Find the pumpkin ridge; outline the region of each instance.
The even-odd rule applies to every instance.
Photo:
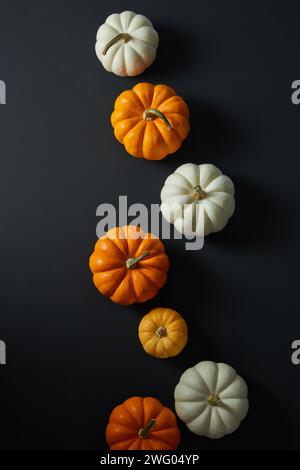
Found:
[[[184,100],[180,97],[172,97],[174,96],[170,97],[165,101],[160,104],[156,109],[160,110],[163,114],[170,115],[174,114],[186,119],[188,122],[190,115],[189,110],[187,105]],[[170,106],[168,105],[176,104],[179,103],[183,105],[184,110],[183,112],[173,111],[170,112],[159,109],[160,108],[164,108],[165,105]],[[179,98],[174,100],[173,101],[172,103],[168,103],[168,101],[172,100],[174,98]]]
[[[161,136],[167,148],[169,148],[169,145],[165,138],[163,133],[160,131],[159,124],[160,124],[158,119],[154,119],[152,122],[156,127],[157,130]],[[178,138],[180,142],[180,144],[181,146],[181,144],[183,140],[175,128],[171,126],[171,129],[167,131],[169,132],[173,132]],[[169,153],[173,153],[177,151],[180,146],[175,149],[177,150],[173,150],[172,152]]]
[[[171,125],[172,129],[172,130],[176,131],[179,138],[180,138],[181,142],[186,139],[189,133],[190,127],[189,121],[186,117],[179,113],[164,113],[166,117],[167,117],[169,121],[173,119],[172,118],[173,116],[178,119],[185,120],[188,128],[188,132],[187,133],[183,133],[185,134],[184,137],[181,137],[181,136],[177,130],[180,126],[181,128],[183,127],[183,123],[178,123],[180,124],[176,127]]]
[[[144,329],[140,331],[148,333],[146,332],[149,332],[149,329],[153,329],[154,330],[158,326],[156,322],[152,317],[150,314],[150,312],[149,312],[143,317],[142,321],[143,320]]]
[[[206,198],[205,199],[209,199],[209,202],[211,203],[222,210],[222,212],[224,212],[226,216],[227,219],[227,214],[225,209],[223,208],[225,207],[223,207],[214,201],[210,199],[209,198],[209,196]],[[212,195],[214,193],[207,193]]]
[[[108,426],[118,426],[118,428],[122,428],[122,430],[123,430],[133,435],[132,436],[127,439],[130,440],[136,438],[136,431],[129,427],[119,423],[118,421],[111,421]]]
[[[155,337],[153,333],[151,333],[151,337],[149,339],[148,338],[144,344],[144,348],[148,348],[148,350],[151,345],[155,350],[158,342],[158,338]]]
[[[138,29],[141,29],[145,27],[141,27],[139,28],[133,32],[132,33],[134,34],[131,34],[132,41],[135,41],[143,43],[147,45],[147,47],[151,47],[154,51],[156,54],[156,50],[155,47],[151,43],[139,38],[134,35],[137,30],[138,32]],[[144,59],[136,49],[133,45],[133,42],[131,42],[131,46],[143,61],[144,63]]]
[[[157,265],[148,264],[144,264],[143,266],[142,262],[143,260],[138,264],[140,264],[140,268],[145,269],[155,269],[163,273],[165,273],[168,271],[166,270],[161,268],[156,266]]]
[[[122,448],[130,450],[133,444],[135,443],[136,439],[137,438],[133,438],[125,441],[120,441],[113,444],[109,444],[110,451],[111,450],[120,450],[119,446],[122,445]]]
[[[177,95],[174,89],[166,85],[161,84],[157,84],[154,88],[153,98],[151,103],[151,107],[156,108],[157,108],[168,99],[173,96],[177,96]],[[167,97],[169,98],[164,98],[163,93],[164,95],[164,91],[166,91],[171,95]]]
[[[184,175],[176,170],[174,173],[179,175],[183,178],[184,178],[187,183],[191,188],[192,189],[193,189],[193,185],[192,184],[185,175]]]
[[[203,413],[207,412],[206,422],[207,421],[209,422],[206,424],[209,424],[211,419],[211,415],[212,407],[210,407],[204,406],[204,407],[200,413],[198,413],[196,417],[191,419],[192,420],[185,420],[186,423],[190,425],[191,424],[199,418]],[[200,399],[199,402],[201,403]]]
[[[125,257],[127,253],[124,253],[116,242],[117,239],[117,241],[121,240],[126,239],[126,234],[124,230],[124,227],[116,227],[114,228],[109,230],[103,238],[104,239],[109,240],[119,249],[123,256],[125,255]]]
[[[200,164],[199,167],[199,183],[201,187],[205,190],[216,178],[223,174],[219,168],[214,165],[210,164]],[[204,172],[204,177],[203,175]]]
[[[128,227],[130,226],[120,227],[120,231],[122,230],[123,239],[125,240],[126,248],[126,252],[125,257],[129,257],[130,255],[130,251],[128,242],[128,238],[130,234],[129,235],[129,231]]]
[[[164,439],[163,439],[159,436],[157,436],[157,433],[161,432],[159,431],[155,431],[151,433],[155,438],[164,444],[170,446],[170,445],[174,446],[174,442],[172,441],[168,441]],[[168,430],[173,428],[177,429],[177,427],[176,426],[172,426],[167,428],[161,430],[161,431]]]
[[[220,208],[223,210],[226,216],[227,220],[229,220],[233,214],[232,215],[232,211],[228,212],[227,211],[226,209],[215,201],[210,198],[210,196],[212,196],[215,194],[224,194],[226,198],[227,197],[229,198],[231,197],[233,201],[233,206],[235,210],[235,198],[231,195],[229,193],[221,192],[216,192],[218,191],[212,193],[208,193],[208,195],[206,199],[211,203]]]
[[[160,341],[160,339],[157,339],[155,347],[156,351],[159,347],[159,344],[163,351],[163,356],[160,357],[162,358],[166,358],[170,357],[170,355],[166,347],[165,342],[163,337]]]
[[[165,157],[168,153],[168,147],[158,127],[157,126],[157,121],[159,121],[159,118],[158,118],[151,121],[144,121],[146,125],[145,126],[145,131],[143,135],[143,140],[142,149],[144,158],[148,159],[159,160]],[[148,151],[145,147],[146,147],[146,141],[145,137],[146,131],[151,135],[151,140],[154,133],[154,132],[158,134],[155,138],[159,141],[157,142],[156,143],[155,148],[160,148],[159,156],[153,156],[153,149],[151,155]],[[162,152],[161,147],[164,146],[164,152]],[[151,146],[152,147],[154,147],[153,142]]]
[[[157,430],[156,431],[154,427],[154,430],[150,433],[152,434],[156,436],[156,435],[164,432],[170,429],[177,429],[177,425],[176,423],[172,425],[167,425],[167,426]],[[161,440],[167,443],[171,443],[167,441],[162,439]]]
[[[176,399],[176,402],[178,403],[187,404],[191,404],[189,403],[195,404],[199,403],[200,404],[205,402],[206,396],[202,394],[202,393],[198,391],[197,393],[203,395],[201,398],[194,399],[190,399],[186,398],[183,400]],[[195,392],[197,391],[193,388],[189,386],[187,386],[184,382],[183,384],[184,386],[190,388]]]
[[[116,99],[114,104],[114,108],[113,112],[116,111],[120,113],[124,113],[124,110],[130,114],[128,115],[132,115],[134,113],[141,115],[144,109],[144,107],[140,99],[133,89],[129,90],[126,90],[121,93]]]
[[[131,285],[132,290],[134,294],[135,302],[139,301],[138,300],[137,294],[134,283],[131,273],[132,272],[127,272],[127,274],[129,277],[129,282]]]
[[[121,269],[123,267],[122,264],[122,260],[121,258],[117,260],[117,262],[121,262],[115,267],[111,267],[111,266],[104,268],[100,266],[97,265],[96,269],[94,269],[92,270],[93,274],[100,273],[102,273],[115,270],[117,269]],[[116,262],[116,258],[107,256],[106,258],[105,256],[105,261],[109,263],[113,263],[114,261]],[[101,257],[101,254],[100,255]]]
[[[232,415],[233,415],[238,423],[241,423],[241,419],[237,415],[235,409],[231,408],[228,406],[222,401],[223,407],[223,409],[225,409]],[[227,431],[227,428],[225,424],[226,429]],[[240,399],[243,400],[245,399]],[[220,413],[219,414],[220,416]],[[223,418],[222,419],[223,421]]]
[[[219,395],[224,392],[227,388],[231,386],[234,381],[236,380],[237,376],[238,376],[236,371],[232,369],[234,372],[234,378],[230,382],[226,382],[223,386],[222,388],[218,387],[218,393]],[[221,363],[217,363],[218,373],[219,376],[220,364]],[[217,384],[218,386],[218,382],[217,380]]]
[[[118,35],[119,33],[120,35],[120,31],[119,31],[113,26],[109,23],[105,22],[106,23],[102,23],[104,24],[100,26],[107,26],[112,29],[112,34]],[[106,36],[102,36],[102,39],[106,38],[104,37]],[[101,34],[101,30],[99,35],[100,36]],[[98,33],[97,35],[97,40],[98,38]],[[98,32],[99,34],[99,31]]]
[[[126,134],[134,129],[140,121],[140,120],[139,116],[134,116],[134,117],[122,119],[115,123],[114,128],[114,133],[118,141],[123,144],[124,137]],[[124,135],[121,139],[119,136],[123,127],[125,122],[127,122],[126,126],[126,130]]]
[[[124,254],[120,248],[115,242],[115,239],[110,237],[107,231],[107,233],[105,236],[98,239],[95,245],[94,250],[95,253],[99,253],[103,254],[107,253],[108,250],[107,249],[103,249],[102,241],[107,243],[110,244],[113,249],[116,248],[120,255],[118,255],[124,257]]]
[[[148,407],[152,407],[154,403],[157,404],[159,404],[163,409],[163,405],[156,399],[151,397],[146,397],[143,400],[142,404],[143,412],[143,420],[141,428],[147,425],[146,418],[147,415],[146,406]],[[154,420],[156,421],[160,413],[159,411],[159,414],[155,416],[151,416],[151,420],[152,419],[156,419]],[[150,417],[150,416],[148,416],[148,421]],[[152,431],[152,429],[150,434],[151,436]],[[147,400],[145,399],[147,398]]]
[[[143,268],[143,272],[142,269],[139,270],[140,274],[144,275],[147,279],[149,281],[154,285],[156,289],[159,289],[160,288],[150,277],[145,274],[144,270],[148,268]],[[161,271],[164,272],[165,274],[165,271]]]
[[[140,102],[143,109],[144,110],[149,106],[145,104],[140,96],[136,91],[136,89],[137,85],[144,85],[144,84],[148,85],[148,82],[142,82],[134,86],[132,90],[133,92],[138,98]],[[152,85],[152,97],[153,97],[155,86]],[[139,88],[138,89],[139,91]]]
[[[216,363],[211,363],[214,364],[215,373],[215,377],[213,386],[211,387],[209,387],[207,382],[206,381],[203,377],[202,373],[200,373],[197,368],[197,370],[206,386],[209,392],[214,394],[216,389],[217,384],[218,372],[218,367]],[[213,361],[208,361],[211,362]]]
[[[213,411],[212,409],[211,412],[217,414],[220,421],[223,427],[223,431],[221,431],[221,437],[227,434],[228,432],[228,430],[223,418],[221,414],[217,408],[216,406]],[[210,420],[210,424],[211,426],[212,419]],[[209,427],[209,432],[210,430],[210,425]]]
[[[133,442],[128,449],[128,450],[140,450],[140,441],[139,443],[140,439],[139,438],[135,438]],[[136,447],[133,448],[133,446],[136,442],[138,446],[138,449],[136,449]]]
[[[198,369],[194,369],[199,376],[200,378],[203,382],[206,387],[208,393],[212,393],[211,392],[210,388],[209,388],[207,383],[202,376],[202,375]]]
[[[135,128],[139,126],[140,126],[141,122],[143,122],[144,125],[142,126],[138,136],[137,143],[136,147],[140,149],[141,147],[141,153],[139,150],[139,155],[135,155],[135,156],[143,158],[144,156],[143,149],[143,145],[144,137],[147,125],[147,123],[142,121],[142,120],[139,120],[139,121],[129,132],[134,132]],[[127,133],[124,139],[127,137],[128,133]],[[126,144],[125,147],[128,152]]]
[[[141,425],[137,420],[136,416],[132,413],[132,411],[128,405],[128,400],[132,400],[130,399],[126,400],[125,400],[122,405],[125,406],[126,409],[131,416],[135,422],[137,426],[138,430],[137,428],[137,432]],[[143,403],[144,401],[141,397],[139,405],[140,406],[141,404],[144,412]],[[134,398],[140,398],[138,397],[131,397]]]
[[[188,123],[189,123],[189,119],[184,115],[179,112],[164,112],[166,113],[162,113],[165,114],[167,116],[174,116],[179,117],[183,120],[184,120]]]
[[[122,32],[122,27],[120,19],[120,15],[112,13],[106,20],[105,23],[110,25],[116,29],[117,28],[118,28],[117,31],[118,33]],[[111,22],[114,22],[112,23],[116,25],[114,26],[112,26]]]
[[[189,195],[191,192],[193,188],[191,187],[190,189],[175,183],[169,183],[164,185],[166,186],[164,187],[168,187],[169,186],[175,188],[175,189],[178,188],[178,192],[180,189],[181,193],[179,195]],[[175,194],[175,196],[179,196],[177,195],[179,194]]]
[[[97,277],[100,273],[100,276],[103,272],[107,272],[108,271],[103,271],[101,272],[97,272],[93,274],[93,280],[94,284],[98,290],[100,290],[101,294],[106,289],[103,289],[103,284],[104,284],[103,280],[100,281],[100,285],[99,287],[99,282],[96,280],[98,279]],[[116,288],[113,283],[112,281],[111,285],[112,283],[111,287],[106,290],[104,295],[105,295],[108,297],[112,297],[114,294],[118,286]],[[122,279],[117,282],[119,283],[118,285],[123,281],[126,274],[126,271],[125,274],[122,278]],[[116,269],[120,269],[122,268],[118,268]]]
[[[136,15],[134,12],[126,10],[119,15],[121,27],[123,32],[127,32],[130,27],[131,22],[132,22]],[[125,13],[128,14],[130,14],[130,17],[129,22],[125,17]],[[127,20],[127,25],[126,23]]]
[[[217,209],[220,209],[220,211],[223,215],[225,222],[224,226],[221,227],[224,228],[227,224],[229,220],[229,219],[225,210],[221,207],[213,202],[214,201],[209,200],[210,203],[214,205]],[[215,229],[213,223],[213,222],[207,210],[205,209],[205,214],[209,222],[211,229],[211,233],[215,233]],[[205,222],[204,224],[204,229],[205,227]],[[206,200],[205,198],[204,201]],[[203,206],[205,207],[205,205]]]
[[[148,279],[146,280],[148,281],[156,288],[154,289],[159,289],[159,287],[153,282],[151,278],[150,278],[140,269],[139,268],[139,273]]]
[[[141,232],[135,232],[140,234],[141,235],[136,238],[131,238],[129,233],[127,237],[126,236],[127,245],[128,249],[126,257],[129,258],[137,258],[142,255],[148,258],[149,254],[148,250],[140,250],[142,251],[138,256],[137,254],[139,251],[141,244],[142,243],[144,234]],[[138,262],[139,265],[141,261],[142,263],[143,258]],[[138,247],[134,245],[138,243]],[[133,244],[132,240],[134,240]]]
[[[130,33],[134,33],[140,29],[145,28],[149,29],[150,31],[154,29],[152,22],[147,18],[145,17],[146,18],[148,22],[145,21],[144,23],[139,25],[136,29],[132,29],[132,23],[135,18],[134,16],[131,21],[129,25],[128,26],[127,32],[130,34]]]
[[[172,340],[168,334],[167,337],[168,341],[180,351],[183,349],[183,348],[176,343],[173,339]]]
[[[196,388],[183,380],[185,379],[183,377],[182,382],[187,388],[191,388],[191,389],[199,394],[199,393],[203,393],[198,391],[200,390]],[[180,402],[184,402],[183,403],[187,400],[175,400]],[[209,393],[209,389],[207,388],[207,393]],[[207,387],[206,382],[205,385]],[[202,400],[198,400],[196,401],[200,401]],[[193,402],[195,401],[193,400],[192,400]]]
[[[154,28],[152,23],[148,18],[144,17],[143,21],[144,22],[136,27],[135,28],[137,29],[132,29],[132,23],[135,19],[137,17],[133,17],[128,27],[127,32],[132,33],[133,33],[139,30],[139,29],[146,28],[150,30],[153,30]],[[140,16],[138,15],[137,15],[135,16]],[[157,33],[155,30],[154,31]]]
[[[114,61],[116,60],[117,54],[121,46],[122,46],[121,43],[116,43],[115,45],[110,48],[111,64],[111,70],[113,69]]]
[[[237,429],[243,420],[244,418],[241,419],[236,413],[236,410],[234,410],[230,408],[225,405],[224,406],[224,407],[228,412],[234,416],[237,422],[237,424],[236,429]],[[228,429],[225,423],[226,431],[227,431],[226,434],[228,434]],[[222,419],[223,421],[223,416]]]
[[[192,191],[194,188],[190,181],[186,180],[188,179],[181,174],[176,172],[170,175],[169,175],[165,181],[164,187],[165,186],[169,186],[176,185],[180,187],[182,187],[190,191]]]
[[[150,259],[156,256],[158,256],[162,254],[165,254],[165,248],[163,244],[160,240],[160,239],[155,237],[154,235],[151,237],[146,235],[151,235],[153,234],[145,234],[145,236],[141,239],[141,243],[136,251],[135,256],[139,256],[139,251],[147,251],[149,254],[147,258]],[[150,240],[154,243],[149,245],[151,246],[147,246],[147,242],[149,242]]]
[[[135,37],[134,34],[137,31],[143,27],[141,27],[139,28],[133,32],[132,32],[133,34],[131,34],[133,40],[141,42],[145,44],[149,47],[151,47],[154,51],[156,54],[156,50],[155,47],[151,43],[139,38]],[[131,47],[133,47],[132,44],[131,42]]]
[[[175,330],[183,326],[183,322],[182,321],[183,317],[179,318],[178,317],[174,317],[170,319],[167,318],[166,321],[168,328],[169,329],[171,329],[171,331],[175,329]]]
[[[127,277],[130,284],[131,282],[131,287],[132,285],[131,273],[127,271],[126,272],[126,273],[122,280],[117,287],[113,293],[110,297],[111,298],[116,295],[118,296],[119,294],[119,290],[121,293],[124,289],[123,283]],[[135,298],[134,302],[129,303],[131,304],[137,302],[136,293],[134,289],[132,289],[134,300]],[[128,304],[123,304],[123,303],[121,304],[126,305]],[[118,301],[117,303],[119,303]]]
[[[144,59],[134,46],[134,44],[133,40],[138,41],[138,39],[136,38],[132,38],[130,45],[132,49],[143,63],[144,63]]]
[[[112,290],[108,296],[111,297],[113,296],[120,285],[121,284],[122,284],[127,274],[125,269],[124,274],[124,276],[122,278],[119,282],[119,285],[113,290]]]
[[[139,331],[139,338],[142,342],[142,346],[143,346],[147,347],[149,344],[153,342],[154,344],[154,340],[158,340],[157,339],[155,336],[155,332],[151,331]]]

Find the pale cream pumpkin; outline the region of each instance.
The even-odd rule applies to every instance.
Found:
[[[235,431],[247,414],[249,405],[247,397],[248,391],[246,383],[236,372],[231,366],[223,363],[217,363],[209,361],[203,361],[185,371],[175,389],[175,407],[177,415],[184,421],[189,429],[195,434],[215,439],[220,438]]]
[[[215,166],[211,164],[205,164],[197,165],[190,162],[178,167],[176,171],[167,178],[161,192],[161,211],[165,219],[170,223],[174,224],[177,231],[188,237],[196,236],[202,237],[214,232],[217,232],[223,229],[234,212],[235,208],[234,187],[232,180],[226,176]]]
[[[120,76],[135,76],[140,74],[148,67],[152,64],[155,59],[159,40],[158,34],[153,27],[151,22],[144,16],[130,11],[125,11],[119,14],[116,13],[111,15],[106,19],[105,23],[101,25],[97,33],[97,39],[95,47],[97,56],[106,70]]]

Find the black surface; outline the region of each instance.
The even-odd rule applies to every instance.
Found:
[[[0,338],[7,343],[7,366],[0,366],[0,447],[4,449],[105,449],[104,431],[110,410],[131,395],[154,396],[173,408],[173,390],[182,372],[199,361],[207,359],[230,363],[247,380],[249,387],[250,413],[238,431],[218,441],[195,437],[181,422],[182,440],[181,449],[299,448],[300,392],[300,368],[291,364],[291,342],[300,336],[299,305],[299,135],[300,107],[293,106],[290,98],[292,81],[300,78],[299,2],[218,0],[164,2],[160,1],[27,1],[0,0],[0,78],[7,83],[7,105],[0,107],[1,293]],[[165,178],[183,162],[214,163],[236,183],[237,211],[224,232],[208,237],[202,252],[186,252],[181,240],[165,242],[171,265],[167,285],[152,302],[128,308],[116,305],[99,294],[92,283],[87,261],[95,243],[96,207],[103,202],[117,203],[118,195],[128,195],[128,202],[157,203]],[[109,119],[116,96],[139,81],[169,84],[185,98],[191,109],[191,134],[178,153],[160,162],[149,162],[131,158],[114,138]],[[149,16],[161,37],[157,60],[141,77],[122,79],[106,72],[96,57],[94,47],[96,30],[109,14],[130,9]],[[170,306],[181,312],[189,323],[190,341],[184,352],[174,360],[160,361],[143,354],[137,337],[138,321],[151,307]]]

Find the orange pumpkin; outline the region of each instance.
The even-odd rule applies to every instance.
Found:
[[[144,302],[156,296],[159,290],[166,282],[169,265],[169,261],[165,251],[163,243],[153,234],[144,232],[138,227],[129,224],[129,226],[119,227],[110,230],[101,238],[97,242],[89,262],[93,277],[94,284],[101,293],[111,298],[111,300],[119,304],[128,305],[138,302]]]
[[[189,133],[189,110],[184,100],[171,88],[165,85],[153,85],[149,83],[139,83],[130,90],[126,90],[119,95],[115,103],[114,111],[111,117],[111,121],[117,140],[124,145],[128,153],[135,157],[141,157],[152,160],[159,160],[178,150]]]
[[[175,450],[180,442],[180,433],[177,424],[175,414],[168,408],[162,405],[157,399],[149,397],[144,398],[138,397],[133,397],[128,399],[122,404],[114,408],[110,416],[109,423],[106,429],[106,439],[109,446],[110,450]]]
[[[186,345],[188,337],[188,329],[185,321],[179,313],[172,309],[159,307],[152,310],[144,316],[140,323],[138,332],[140,340],[145,351],[151,355],[160,358],[166,358],[178,355]]]

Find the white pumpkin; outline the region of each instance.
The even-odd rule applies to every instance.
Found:
[[[184,421],[189,429],[197,435],[204,436],[215,439],[220,438],[235,431],[245,417],[248,411],[247,386],[245,382],[236,372],[231,366],[223,363],[217,363],[209,361],[203,361],[185,371],[175,389],[175,407],[177,415]]]
[[[169,223],[173,223],[177,231],[188,237],[196,236],[201,237],[205,236],[213,232],[217,232],[223,229],[227,223],[228,219],[233,215],[235,209],[234,186],[230,178],[226,176],[215,166],[211,164],[204,164],[198,165],[191,163],[186,163],[181,166],[172,174],[167,178],[161,192],[161,210],[164,217]]]
[[[106,70],[120,76],[135,76],[140,74],[148,67],[152,64],[155,59],[159,40],[158,34],[154,29],[151,22],[144,16],[130,11],[125,11],[119,14],[112,14],[107,18],[105,23],[100,26],[97,33],[97,39],[95,47],[97,56]]]

